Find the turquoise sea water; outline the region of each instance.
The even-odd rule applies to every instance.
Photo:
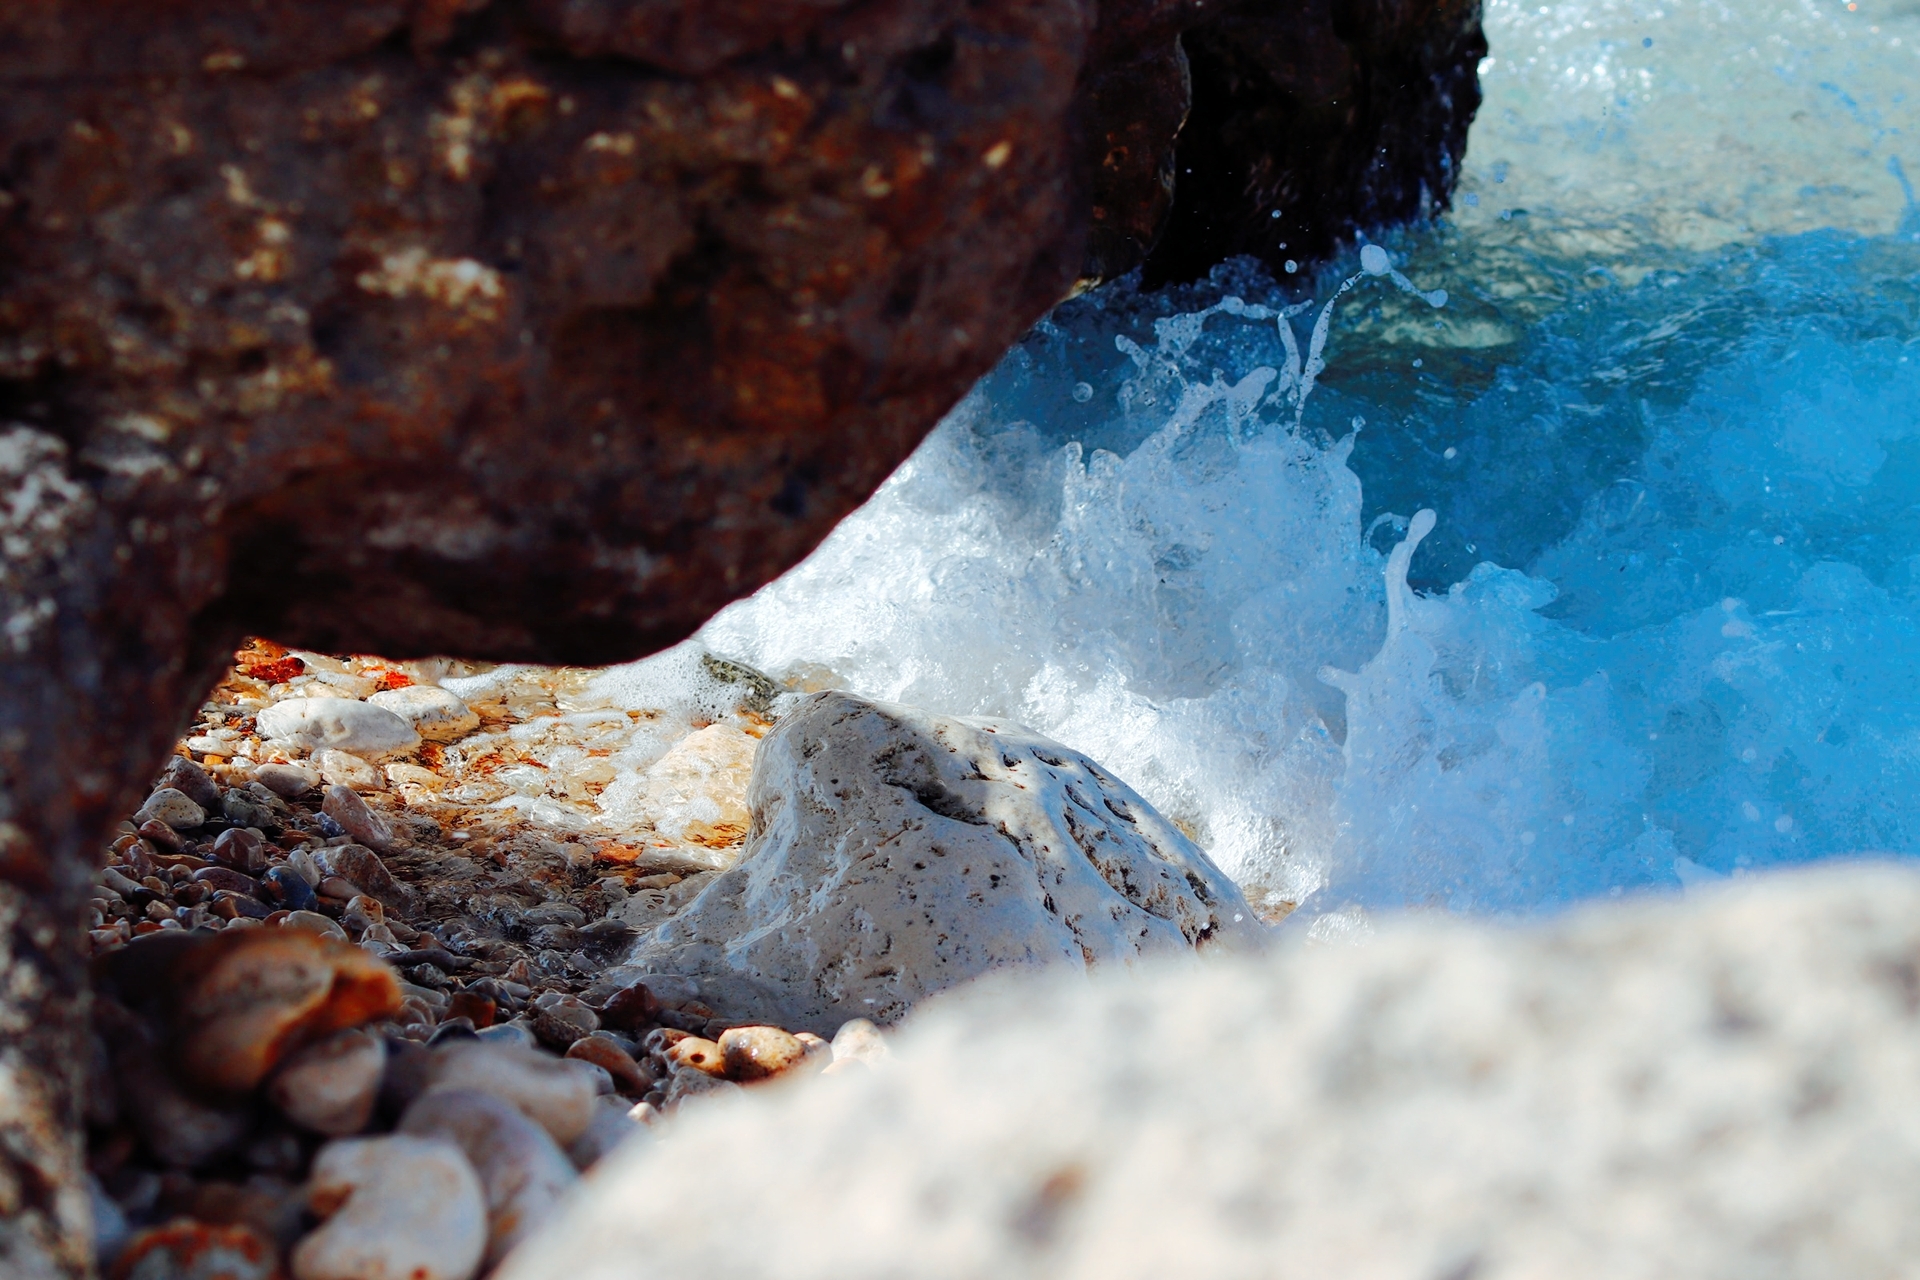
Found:
[[[1486,98],[1452,216],[1384,238],[1368,259],[1448,297],[1439,308],[1348,259],[1277,283],[1234,263],[1204,283],[1141,297],[1123,282],[1064,306],[1005,360],[908,463],[805,564],[709,625],[702,643],[765,668],[953,713],[1007,715],[1099,757],[1195,834],[1258,901],[1304,903],[1303,919],[1357,905],[1513,912],[1863,851],[1920,854],[1920,211],[1920,4],[1496,4],[1490,8]],[[1320,308],[1352,276],[1327,325],[1324,369],[1302,403]]]

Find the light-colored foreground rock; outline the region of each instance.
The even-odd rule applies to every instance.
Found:
[[[715,1101],[679,1120],[673,1143],[620,1155],[561,1220],[515,1256],[499,1280],[600,1280],[751,1269],[773,1256],[786,1277],[1338,1277],[1342,1280],[1727,1280],[1909,1277],[1920,1254],[1920,873],[1891,867],[1839,867],[1738,883],[1703,898],[1608,906],[1526,932],[1449,922],[1390,922],[1370,943],[1240,957],[1077,984],[1044,979],[988,985],[935,1006],[900,1036],[888,1067],[801,1089]],[[719,1150],[756,1175],[715,1198],[674,1154]]]
[[[928,995],[1000,967],[1065,962],[1079,970],[1255,937],[1263,931],[1239,891],[1193,844],[1133,791],[1087,758],[1010,723],[949,718],[833,692],[814,695],[788,714],[760,745],[747,795],[754,822],[744,855],[681,914],[638,942],[632,964],[647,972],[729,976],[762,990],[773,1021],[826,1034],[855,1015],[891,1022]]]
[[[480,1181],[457,1147],[446,1141],[398,1135],[331,1142],[316,1156],[308,1186],[310,1209],[325,1222],[293,1248],[290,1260],[294,1280],[468,1280],[479,1266],[489,1236],[486,1205]]]

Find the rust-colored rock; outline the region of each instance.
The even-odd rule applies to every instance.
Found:
[[[110,1280],[142,1280],[146,1277],[166,1277],[170,1280],[277,1280],[280,1274],[277,1251],[271,1241],[249,1227],[237,1225],[214,1225],[189,1219],[181,1219],[139,1232],[128,1243],[113,1267]]]
[[[382,961],[355,947],[301,928],[260,928],[200,936],[154,937],[113,955],[119,985],[132,1002],[157,1010],[166,1022],[168,1053],[181,1086],[215,1093],[241,1093],[255,1088],[290,1052],[331,1035],[393,1014],[402,1002],[397,978]]]

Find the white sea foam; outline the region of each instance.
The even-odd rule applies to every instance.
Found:
[[[1493,1],[1487,15],[1494,52],[1454,219],[1370,246],[1317,286],[1322,305],[1236,268],[1154,299],[1113,287],[1065,307],[1004,361],[861,510],[788,576],[719,616],[690,648],[605,679],[654,682],[710,649],[802,684],[831,684],[948,713],[1006,715],[1101,759],[1197,836],[1258,902],[1313,902],[1327,935],[1364,930],[1365,907],[1416,904],[1505,912],[1869,849],[1920,854],[1920,847],[1920,240],[1911,188],[1920,9],[1811,3],[1656,6],[1634,0]]]

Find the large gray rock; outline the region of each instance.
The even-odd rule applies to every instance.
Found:
[[[698,975],[764,993],[758,1013],[795,1028],[830,1031],[852,1016],[892,1022],[927,996],[995,968],[1064,962],[1078,971],[1258,937],[1264,932],[1238,890],[1195,845],[1124,784],[1081,755],[1010,723],[948,718],[831,691],[802,701],[759,746],[747,794],[752,821],[745,854],[680,914],[640,940],[631,961],[641,971]]]
[[[1077,983],[1038,979],[986,985],[937,1003],[897,1037],[892,1064],[866,1074],[705,1104],[675,1121],[673,1143],[616,1157],[566,1216],[511,1263],[500,1280],[617,1280],[696,1268],[722,1274],[774,1256],[789,1277],[1339,1277],[1343,1280],[1909,1277],[1920,1254],[1920,874],[1884,866],[1833,868],[1736,883],[1703,898],[1610,905],[1527,930],[1417,918],[1390,924],[1362,946],[1295,949]],[[679,1151],[719,1151],[756,1174],[720,1197],[685,1175]]]

